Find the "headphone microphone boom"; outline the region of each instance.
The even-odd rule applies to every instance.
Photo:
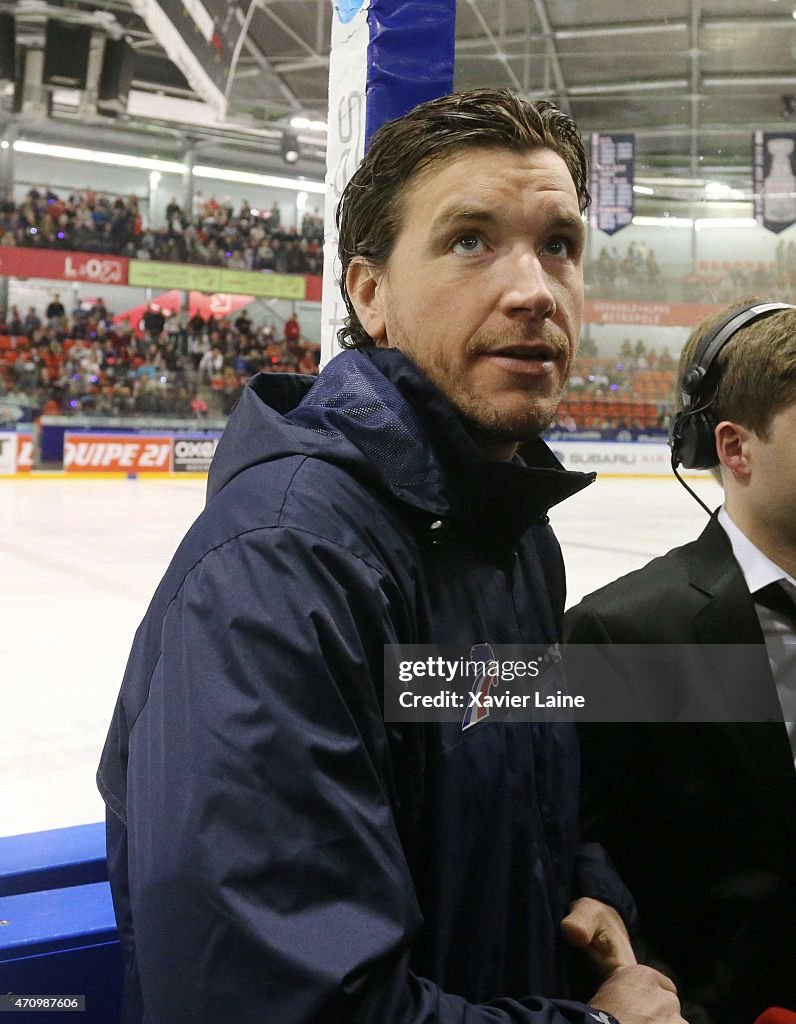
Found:
[[[676,474],[678,464],[687,468],[708,469],[715,465],[717,460],[714,436],[716,422],[711,410],[716,397],[715,392],[709,397],[704,396],[705,383],[718,355],[734,335],[741,329],[782,310],[796,308],[790,304],[775,302],[763,303],[751,303],[734,310],[722,319],[719,323],[700,343],[692,361],[683,374],[680,385],[683,407],[674,418],[670,429],[669,442],[672,454],[672,467]]]

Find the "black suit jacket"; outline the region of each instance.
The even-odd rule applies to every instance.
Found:
[[[743,681],[759,691],[761,706],[774,709],[771,722],[582,725],[584,838],[603,842],[636,898],[641,920],[642,956],[670,969],[684,1002],[697,1004],[687,1019],[725,1024],[753,1024],[756,1016],[771,1004],[796,1010],[796,771],[765,651],[762,645],[756,679]],[[755,607],[725,532],[714,517],[698,540],[675,550],[592,594],[566,614],[565,635],[569,643],[610,644],[764,644]],[[707,685],[732,689],[737,680],[710,678]],[[705,686],[705,678],[688,680],[688,685]]]

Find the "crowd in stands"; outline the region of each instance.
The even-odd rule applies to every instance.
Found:
[[[733,301],[755,295],[775,295],[783,301],[792,302],[796,301],[796,243],[781,241],[777,244],[774,261],[728,260],[700,261],[695,271],[687,273],[683,279],[683,285],[685,301],[725,305]]]
[[[117,323],[100,299],[90,308],[77,307],[68,315],[57,293],[42,315],[32,307],[24,314],[14,306],[0,313],[0,400],[5,407],[19,405],[27,419],[48,415],[80,414],[98,416],[162,416],[202,418],[228,415],[250,376],[260,371],[318,373],[319,347],[303,338],[298,320],[293,315],[278,328],[273,324],[256,326],[243,308],[235,317],[217,320],[181,312],[166,318],[158,308],[149,307],[139,324]]]
[[[107,196],[88,189],[62,197],[46,186],[30,189],[20,203],[10,191],[0,203],[0,244],[118,255],[137,259],[219,266],[234,269],[316,275],[322,272],[323,218],[317,209],[304,215],[300,229],[283,227],[279,203],[275,200],[269,209],[253,208],[245,198],[236,208],[230,199],[206,198],[197,190],[190,211],[183,208],[174,196],[166,208],[164,224],[146,224],[136,196]]]
[[[665,273],[659,264],[654,250],[641,241],[632,241],[624,251],[614,245],[603,246],[595,259],[586,262],[585,269],[588,297],[600,300],[702,303],[722,305],[754,295],[775,294],[784,301],[796,302],[796,242],[779,240],[772,260],[725,259],[717,260],[700,260],[696,267],[684,271],[668,266]]]
[[[641,338],[633,344],[630,339],[624,339],[617,356],[600,355],[593,339],[586,337],[582,341],[568,386],[551,429],[569,432],[596,430],[610,430],[643,432],[668,430],[673,408],[673,395],[676,361],[666,347],[660,353],[654,348],[648,348]]]
[[[304,214],[300,228],[284,227],[279,201],[260,209],[245,199],[237,205],[229,198],[206,197],[197,189],[188,210],[173,196],[160,223],[148,223],[134,195],[112,196],[88,189],[62,196],[46,186],[31,188],[20,201],[10,191],[0,202],[0,244],[80,251],[149,260],[217,266],[232,269],[317,275],[322,273],[323,218],[318,208]],[[602,246],[597,257],[586,262],[587,295],[598,300],[692,302],[722,305],[751,294],[775,293],[786,301],[796,301],[796,243],[779,241],[772,261],[724,260],[701,261],[696,268],[661,268],[655,250],[639,239],[623,248],[613,244]]]
[[[68,315],[57,293],[42,314],[31,308],[24,314],[13,305],[7,313],[0,310],[0,404],[20,406],[28,419],[39,415],[164,416],[192,418],[225,417],[237,401],[248,378],[259,371],[318,373],[319,346],[304,340],[295,315],[277,328],[272,324],[256,326],[244,308],[233,317],[218,320],[181,312],[167,316],[156,307],[149,307],[138,324],[116,322],[101,300],[90,308],[77,307]],[[553,428],[569,432],[596,429],[649,431],[667,429],[672,409],[675,359],[667,349],[648,348],[642,340],[625,339],[616,356],[602,356],[591,338],[585,337]]]
[[[642,241],[630,243],[624,254],[620,254],[614,245],[602,247],[597,258],[588,262],[585,268],[585,276],[589,286],[589,291],[594,297],[606,299],[666,300],[666,284],[654,251]]]

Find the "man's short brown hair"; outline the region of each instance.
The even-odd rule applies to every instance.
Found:
[[[697,406],[706,405],[713,397],[710,412],[715,423],[728,420],[752,430],[763,440],[767,439],[772,420],[780,412],[796,401],[796,309],[785,309],[772,314],[737,331],[720,351],[698,393]],[[683,347],[678,365],[676,403],[678,409],[684,408],[679,385],[701,342],[731,312],[755,302],[778,301],[752,298],[733,303],[720,312],[703,319],[694,329]]]
[[[563,159],[573,179],[581,212],[589,205],[586,154],[573,119],[547,101],[530,102],[508,89],[480,89],[447,96],[421,104],[405,115],[382,126],[374,135],[367,153],[344,190],[335,216],[339,234],[338,253],[341,264],[341,290],[348,314],[344,325],[338,332],[338,341],[343,348],[357,348],[373,343],[360,323],[346,288],[346,274],[353,257],[364,257],[375,267],[385,267],[401,229],[402,200],[407,184],[423,169],[442,162],[463,150],[491,148],[520,152],[541,148],[550,149]]]

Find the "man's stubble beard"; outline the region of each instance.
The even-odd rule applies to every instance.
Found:
[[[529,396],[529,407],[514,414],[503,412],[486,402],[475,399],[471,396],[447,394],[449,398],[459,411],[468,430],[476,441],[481,440],[491,444],[522,444],[538,438],[553,422],[564,391],[562,386],[553,396]]]
[[[451,380],[441,367],[435,365],[424,370],[458,410],[474,440],[495,444],[522,444],[537,438],[550,426],[554,419],[571,374],[574,356],[562,332],[545,323],[540,340],[552,345],[560,356],[555,365],[563,367],[560,381],[552,395],[540,394],[529,388],[527,396],[528,405],[515,413],[503,411],[488,399],[469,388],[463,378]],[[474,348],[469,358],[477,358],[479,354],[492,350],[499,345],[481,340]],[[510,340],[500,339],[500,345],[510,344]],[[546,378],[531,378],[540,382]]]
[[[392,323],[393,344],[423,372],[451,403],[461,416],[468,431],[476,442],[483,441],[488,446],[526,443],[540,436],[552,423],[570,377],[575,356],[563,331],[546,319],[531,332],[519,325],[515,337],[482,335],[472,338],[465,358],[472,361],[487,352],[515,343],[526,341],[544,342],[552,346],[558,357],[555,364],[563,366],[560,383],[552,396],[535,395],[531,389],[528,393],[528,407],[513,415],[503,413],[481,395],[468,388],[462,375],[452,375],[450,369],[440,363],[438,354],[427,362],[419,359],[412,345],[403,342],[409,335],[404,329],[401,319],[393,314],[388,318]]]

